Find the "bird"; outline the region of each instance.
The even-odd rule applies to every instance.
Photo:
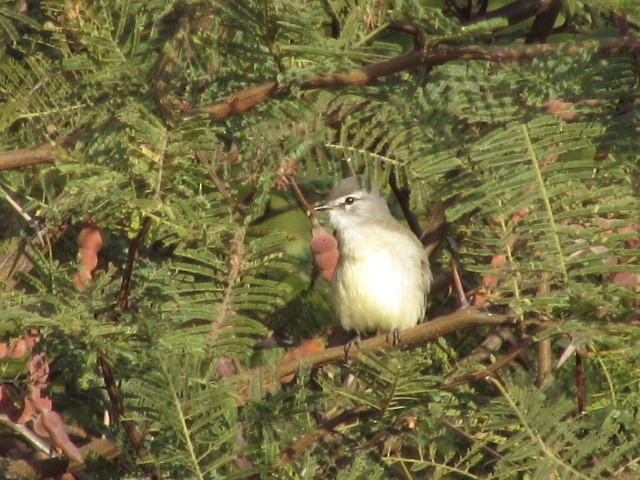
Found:
[[[385,199],[376,187],[366,188],[362,176],[353,176],[342,180],[331,190],[325,201],[315,207],[315,211],[327,211],[338,242],[339,259],[331,280],[331,298],[340,323],[345,330],[355,332],[355,337],[344,346],[347,359],[352,346],[360,342],[361,334],[379,331],[386,332],[394,345],[400,342],[400,331],[414,326],[423,320],[426,310],[427,298],[432,282],[432,275],[428,256],[421,243],[412,231],[393,216]]]

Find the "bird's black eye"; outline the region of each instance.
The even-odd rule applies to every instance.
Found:
[[[346,197],[344,201],[345,205],[351,205],[355,202],[355,198],[350,196],[348,197]]]

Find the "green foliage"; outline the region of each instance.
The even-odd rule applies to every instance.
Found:
[[[0,151],[55,144],[55,163],[2,173],[0,185],[30,216],[43,215],[55,244],[43,251],[23,217],[1,196],[0,272],[6,273],[21,245],[31,265],[0,288],[2,342],[35,328],[51,364],[53,408],[69,423],[103,433],[117,445],[126,464],[155,464],[166,478],[533,478],[614,478],[637,475],[640,354],[638,348],[639,239],[638,60],[630,55],[599,56],[587,45],[576,56],[553,51],[528,62],[451,61],[428,69],[420,66],[361,85],[309,89],[304,83],[313,75],[339,73],[407,53],[417,41],[435,49],[453,45],[520,46],[524,25],[500,19],[463,23],[447,5],[461,2],[360,0],[176,2],[104,0],[99,2],[36,2],[24,13],[5,1],[0,7]],[[292,384],[282,385],[261,370],[242,375],[240,371],[275,362],[280,354],[256,354],[255,342],[274,333],[297,339],[322,335],[331,313],[326,285],[313,278],[308,250],[309,226],[281,175],[291,170],[310,202],[318,199],[336,177],[363,172],[384,189],[392,175],[411,192],[411,205],[423,225],[440,200],[448,202],[446,217],[459,252],[443,249],[432,262],[436,273],[448,274],[449,257],[459,258],[463,279],[474,289],[482,287],[491,307],[518,319],[516,333],[551,339],[554,361],[577,348],[585,364],[586,411],[577,414],[573,354],[537,389],[534,371],[506,366],[492,377],[449,389],[459,373],[458,357],[476,348],[489,331],[458,332],[418,348],[363,355],[362,362],[303,370]],[[581,36],[552,35],[554,43],[593,40],[618,33],[616,19],[590,7],[638,16],[637,2],[563,1],[560,19],[580,27]],[[137,459],[119,420],[103,426],[99,420],[111,405],[95,363],[100,357],[112,366],[128,417],[144,429],[149,458]],[[238,115],[217,120],[206,115],[186,115],[248,87],[276,80],[281,90],[275,96]],[[81,292],[74,283],[78,260],[76,237],[84,223],[99,225],[105,243],[93,279]],[[24,363],[0,358],[3,380],[27,388]],[[143,478],[142,470],[106,472],[111,466],[95,469],[106,478]],[[452,304],[445,294],[433,293],[432,306]],[[537,360],[533,347],[521,355],[525,367]],[[467,371],[487,366],[459,363]]]

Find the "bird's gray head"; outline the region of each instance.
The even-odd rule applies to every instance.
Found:
[[[328,210],[331,224],[339,231],[359,223],[378,222],[386,222],[390,219],[393,219],[385,199],[376,187],[366,188],[361,177],[353,176],[342,180],[331,190],[326,200],[323,204],[316,206],[314,210],[319,211]]]

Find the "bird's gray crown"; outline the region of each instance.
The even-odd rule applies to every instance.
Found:
[[[363,177],[359,175],[346,178],[342,180],[336,185],[333,188],[329,193],[325,202],[329,203],[340,198],[359,192],[370,192],[379,195],[379,191],[374,187],[373,189],[367,187]]]

